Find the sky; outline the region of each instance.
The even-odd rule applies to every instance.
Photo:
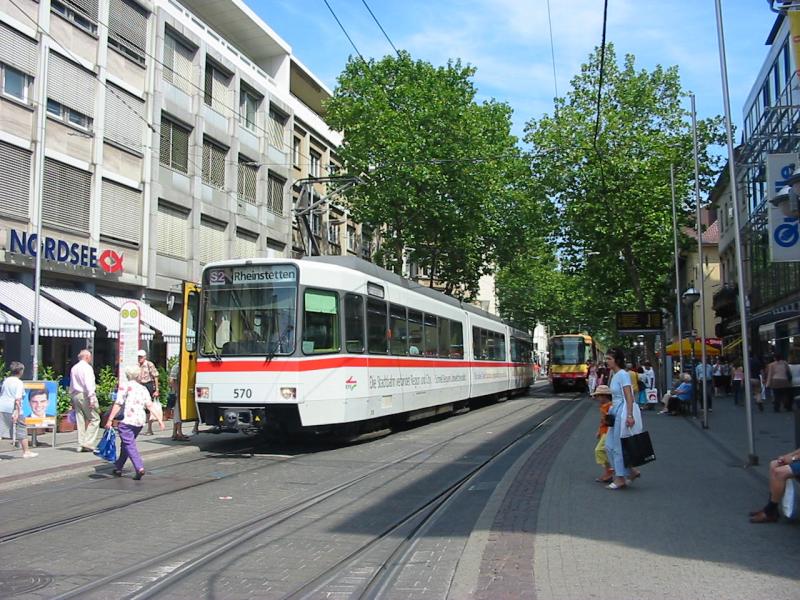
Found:
[[[456,57],[478,69],[474,77],[479,100],[493,98],[507,103],[514,109],[513,133],[521,137],[525,122],[552,111],[555,86],[562,97],[568,90],[570,81],[602,38],[603,0],[566,1],[550,0],[556,75],[554,82],[547,0],[365,0],[396,47],[438,66]],[[695,92],[699,118],[724,114],[719,64],[714,0],[609,0],[607,40],[614,43],[619,61],[627,52],[635,55],[637,68],[678,65],[684,89]],[[337,77],[354,50],[323,0],[244,0],[291,47],[294,55],[333,91]],[[733,121],[740,129],[744,104],[767,53],[765,41],[775,18],[766,0],[722,0]],[[379,58],[394,51],[368,12],[364,0],[327,0],[364,58]]]

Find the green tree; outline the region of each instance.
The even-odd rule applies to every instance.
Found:
[[[583,320],[593,320],[593,327],[608,330],[615,310],[665,307],[663,281],[670,275],[673,258],[669,165],[674,164],[677,172],[676,193],[681,202],[682,221],[688,223],[693,175],[691,121],[684,107],[687,103],[676,67],[636,70],[634,57],[628,54],[621,65],[617,64],[613,44],[606,47],[600,117],[596,122],[599,78],[599,50],[595,51],[572,82],[572,88],[566,98],[557,99],[555,114],[528,122],[525,140],[531,144],[530,160],[532,176],[545,191],[558,222],[552,234],[560,241],[559,259],[564,273],[573,276],[583,298]],[[716,118],[698,122],[702,189],[709,189],[719,161],[706,150],[710,145],[722,142],[721,121]]]
[[[332,127],[343,132],[345,139],[339,151],[348,174],[362,177],[363,183],[348,190],[346,200],[356,219],[373,228],[384,228],[384,241],[376,260],[385,267],[399,272],[404,248],[411,248],[410,260],[431,271],[432,278],[443,285],[446,293],[466,297],[477,291],[478,281],[494,259],[503,218],[500,212],[512,188],[511,175],[518,171],[519,151],[510,130],[510,106],[493,101],[475,102],[474,68],[453,60],[441,68],[412,58],[405,52],[376,61],[351,58],[340,77],[334,94],[326,106],[326,119]]]

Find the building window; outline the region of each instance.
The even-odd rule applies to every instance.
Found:
[[[31,151],[4,142],[0,142],[0,163],[2,167],[4,176],[0,180],[0,212],[27,219],[28,215],[29,204],[31,169]]]
[[[328,175],[332,176],[336,175],[339,172],[340,166],[333,162],[330,162],[328,166]]]
[[[292,163],[294,167],[299,169],[301,166],[301,139],[297,137],[294,137],[293,140]]]
[[[93,175],[89,172],[45,157],[43,183],[42,217],[45,224],[83,232],[89,232],[90,217],[91,181]]]
[[[100,233],[102,237],[127,242],[138,246],[141,240],[142,218],[142,192],[103,178],[102,184]]]
[[[284,115],[273,108],[270,107],[268,125],[269,143],[274,147],[283,150],[284,146],[284,131],[288,118]]]
[[[18,70],[4,64],[0,64],[0,69],[2,72],[2,93],[7,96],[12,97],[26,103],[28,102],[29,94],[29,87],[31,80],[29,76]]]
[[[340,245],[340,228],[338,222],[334,220],[329,222],[328,227],[328,242],[335,245]]]
[[[241,126],[253,132],[257,130],[257,111],[262,99],[261,97],[243,87],[240,93],[240,110],[239,121]]]
[[[311,228],[312,234],[317,237],[321,237],[322,225],[322,216],[315,212],[311,212]]]
[[[189,212],[185,209],[159,201],[157,219],[157,253],[186,259],[187,255],[187,234],[189,230]]]
[[[206,63],[204,93],[204,103],[223,115],[229,115],[231,108],[228,99],[229,91],[228,87],[231,77],[213,64],[209,62]]]
[[[235,258],[252,258],[258,256],[258,242],[259,234],[240,228],[236,228],[235,249]]]
[[[361,254],[363,259],[369,260],[372,255],[372,237],[367,233],[362,232]]]
[[[74,25],[79,28],[94,36],[97,36],[97,0],[51,0],[50,8],[52,12],[57,14],[69,21]]]
[[[227,254],[226,232],[227,224],[215,220],[205,216],[201,216],[199,238],[198,259],[201,264],[205,264],[212,261],[225,259]]]
[[[267,209],[271,212],[279,216],[283,216],[283,201],[285,181],[277,177],[270,174],[268,178],[268,196]]]
[[[357,250],[357,239],[356,228],[352,225],[347,225],[347,248],[349,251],[356,252]]]
[[[165,35],[163,55],[164,55],[163,66],[163,79],[173,85],[187,94],[191,95],[194,86],[193,75],[193,62],[195,49],[190,48],[179,40],[168,31]]]
[[[109,12],[109,29],[108,46],[141,66],[145,66],[148,15],[147,11],[131,0],[111,0]]]
[[[321,155],[313,150],[310,153],[310,177],[320,177],[320,163]]]
[[[144,127],[148,122],[145,115],[145,104],[143,100],[126,92],[107,82],[105,92],[106,110],[104,138],[136,151],[142,151],[142,144]]]
[[[257,183],[258,165],[253,161],[241,155],[238,162],[238,186],[237,188],[239,200],[254,205],[257,203]]]
[[[170,120],[162,117],[161,121],[160,144],[160,160],[161,164],[180,172],[184,173],[188,173],[188,147],[190,131]]]
[[[91,130],[93,121],[90,117],[69,108],[51,99],[47,99],[47,112],[49,116],[74,126],[88,131]]]
[[[202,181],[211,186],[218,189],[223,189],[225,185],[225,163],[227,150],[213,143],[208,140],[204,140],[203,145],[202,172]]]

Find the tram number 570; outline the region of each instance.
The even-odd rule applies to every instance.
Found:
[[[251,399],[253,394],[252,393],[252,389],[248,388],[233,388],[233,395],[234,399]]]

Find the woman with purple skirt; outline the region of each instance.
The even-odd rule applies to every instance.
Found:
[[[129,366],[124,369],[127,380],[125,392],[119,394],[112,408],[105,426],[107,430],[112,427],[112,422],[120,410],[124,410],[123,417],[118,426],[118,431],[121,442],[120,454],[116,462],[113,474],[118,477],[122,477],[122,469],[129,457],[133,465],[135,472],[133,479],[140,480],[145,474],[143,463],[136,444],[136,438],[147,421],[145,408],[151,411],[151,415],[155,417],[163,431],[164,427],[161,406],[152,400],[148,391],[144,386],[136,381],[139,371],[139,366]]]

